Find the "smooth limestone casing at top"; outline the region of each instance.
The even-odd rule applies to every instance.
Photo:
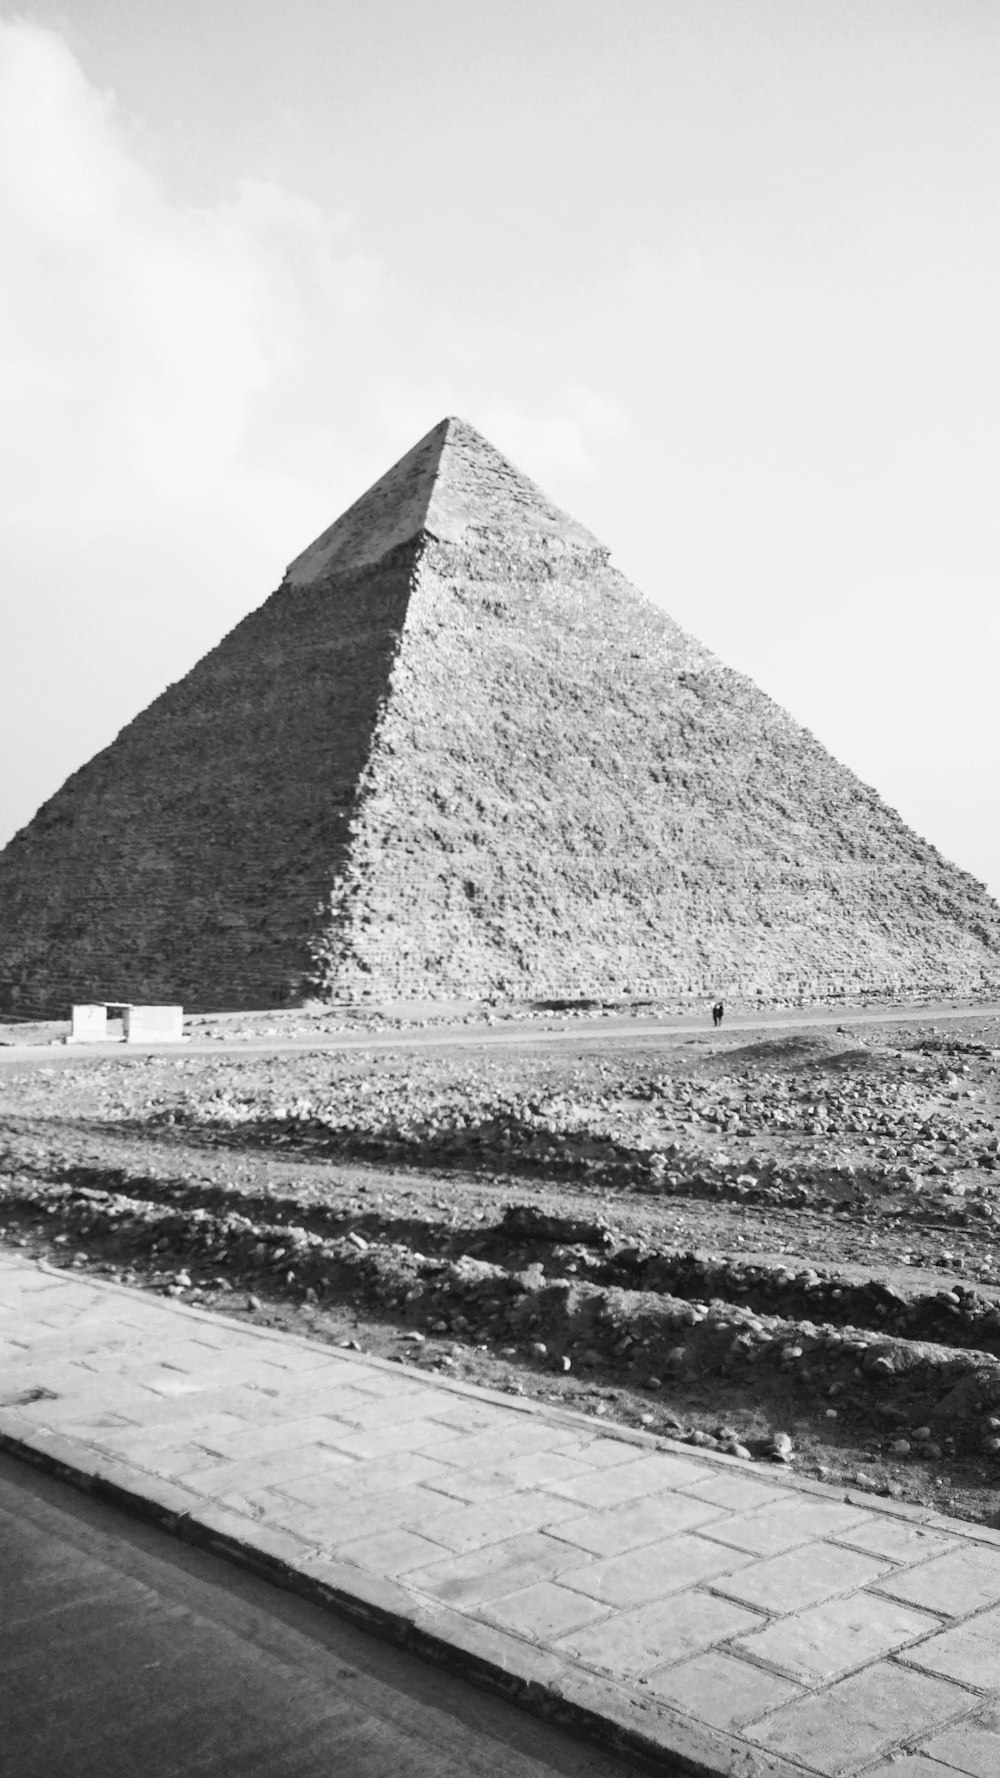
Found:
[[[0,1008],[56,1017],[75,999],[181,1000],[192,1008],[235,1008],[329,1000],[648,995],[679,1001],[721,993],[779,999],[993,992],[1000,988],[1000,908],[971,876],[947,862],[750,680],[729,670],[611,567],[606,550],[460,419],[444,420],[291,565],[280,588],[64,785],[0,854]]]

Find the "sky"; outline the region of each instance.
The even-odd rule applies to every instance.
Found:
[[[988,0],[480,0],[27,0],[15,11],[0,5],[0,845],[77,768],[277,586],[288,562],[445,413],[464,415],[609,546],[618,565],[675,619],[769,692],[943,853],[1000,893],[1000,6]]]

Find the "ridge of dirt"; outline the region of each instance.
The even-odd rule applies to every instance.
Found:
[[[558,1052],[527,1041],[499,1051],[132,1055],[16,1066],[0,1074],[0,1237],[36,1254],[161,1291],[443,1369],[495,1387],[556,1399],[765,1462],[786,1458],[810,1473],[993,1520],[1000,1460],[1000,1020],[972,1014],[941,1029],[924,1022],[866,1027],[867,1035],[816,1028],[767,1036],[667,1037],[637,1049],[589,1037]]]

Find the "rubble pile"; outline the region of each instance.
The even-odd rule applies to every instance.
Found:
[[[750,1044],[737,1032],[635,1045],[583,1039],[558,1051],[528,1042],[491,1049],[115,1057],[0,1072],[0,1237],[55,1261],[196,1302],[323,1332],[501,1388],[558,1397],[755,1461],[811,1461],[820,1472],[933,1498],[946,1473],[977,1476],[967,1511],[989,1511],[1000,1457],[1000,1275],[995,1228],[1000,1206],[1000,1025],[985,1016],[943,1033],[929,1024],[786,1034]]]
[[[835,1325],[770,1315],[713,1297],[706,1302],[650,1290],[630,1290],[548,1274],[538,1260],[518,1272],[465,1254],[453,1259],[426,1256],[405,1246],[371,1243],[354,1233],[332,1237],[290,1222],[264,1222],[232,1210],[226,1213],[71,1185],[45,1187],[23,1178],[0,1182],[0,1217],[43,1213],[57,1244],[99,1241],[110,1235],[122,1257],[160,1260],[150,1279],[169,1295],[195,1295],[195,1278],[226,1287],[293,1289],[317,1302],[334,1288],[342,1296],[396,1310],[409,1323],[473,1338],[520,1339],[535,1354],[542,1337],[568,1367],[582,1350],[584,1361],[639,1372],[658,1389],[663,1377],[728,1375],[760,1365],[778,1369],[798,1386],[823,1387],[832,1398],[859,1384],[877,1390],[884,1403],[890,1385],[917,1415],[933,1417],[959,1380],[974,1374],[989,1401],[1000,1400],[1000,1359],[984,1350],[898,1338],[844,1322]],[[990,1336],[1000,1346],[1000,1311],[989,1309]]]

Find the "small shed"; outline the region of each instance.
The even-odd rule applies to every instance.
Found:
[[[122,1040],[127,1043],[167,1043],[183,1041],[183,1008],[179,1005],[136,1005],[129,1003],[90,1003],[72,1006],[70,1043],[92,1043],[112,1040],[108,1030],[108,1017],[122,1020]]]
[[[180,1042],[183,1038],[183,1008],[179,1005],[132,1005],[122,1009],[125,1042],[151,1043]]]

